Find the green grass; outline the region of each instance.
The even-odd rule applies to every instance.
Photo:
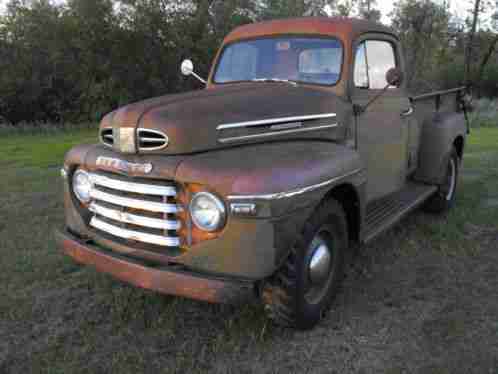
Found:
[[[63,225],[62,188],[59,173],[64,153],[75,144],[96,141],[97,129],[41,135],[15,134],[0,138],[0,369],[0,373],[84,373],[107,372],[131,373],[144,372],[164,373],[175,372],[302,372],[313,371],[346,373],[359,372],[498,372],[498,340],[498,301],[496,297],[498,286],[498,208],[491,203],[498,198],[498,128],[481,128],[472,132],[468,142],[456,207],[447,215],[438,217],[416,212],[370,245],[362,248],[331,313],[316,330],[304,333],[278,328],[267,322],[261,307],[257,305],[235,307],[212,305],[160,295],[127,286],[89,268],[80,267],[56,251],[52,234],[54,229]]]
[[[64,154],[74,145],[84,143],[95,143],[97,140],[97,126],[94,128],[79,129],[74,131],[34,133],[22,134],[15,133],[4,136],[0,140],[0,165],[14,168],[19,167],[33,167],[44,168],[62,164]]]

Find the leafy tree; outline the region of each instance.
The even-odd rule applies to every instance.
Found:
[[[359,0],[358,6],[359,10],[359,17],[368,20],[376,22],[380,22],[381,18],[381,13],[378,9],[374,8],[378,5],[376,0]]]
[[[436,65],[439,66],[447,62],[448,50],[450,43],[448,31],[450,15],[446,6],[427,0],[422,1],[410,0],[401,0],[395,4],[393,12],[391,14],[392,22],[392,26],[399,35],[403,45],[405,46],[405,54],[407,65],[407,85],[416,91],[423,90],[429,90],[435,88],[432,82],[434,82],[433,77],[428,77],[427,72],[433,72]]]

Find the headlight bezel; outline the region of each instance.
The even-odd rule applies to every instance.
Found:
[[[91,201],[91,196],[90,192],[93,188],[93,184],[91,180],[90,174],[86,171],[78,167],[74,172],[71,179],[71,188],[74,195],[79,202],[84,205],[88,205]],[[77,181],[79,176],[83,176],[87,178],[87,186],[88,190],[87,194],[82,195],[80,190],[76,187],[78,187]]]
[[[214,194],[210,192],[206,191],[201,191],[193,194],[189,203],[189,213],[190,217],[196,228],[205,232],[212,233],[218,232],[225,227],[227,218],[227,210],[225,204],[221,198]],[[199,198],[206,198],[210,200],[214,205],[217,211],[219,217],[215,225],[208,226],[200,222],[194,211],[194,205]]]

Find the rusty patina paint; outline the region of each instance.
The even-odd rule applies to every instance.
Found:
[[[180,272],[169,270],[165,267],[159,268],[148,267],[138,262],[107,253],[94,246],[82,243],[62,233],[58,232],[56,236],[57,243],[60,249],[79,263],[94,266],[98,271],[110,274],[116,278],[142,288],[151,290],[170,295],[181,296],[213,303],[235,303],[252,296],[253,283],[231,280],[231,281],[193,275],[186,272]]]

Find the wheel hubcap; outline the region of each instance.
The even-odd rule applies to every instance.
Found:
[[[331,260],[331,256],[330,251],[327,245],[323,242],[316,248],[312,256],[309,267],[310,279],[313,284],[321,284],[326,281],[329,273]]]
[[[333,269],[334,259],[333,250],[330,245],[331,245],[332,241],[324,239],[328,237],[328,235],[325,231],[316,235],[309,247],[309,254],[307,265],[307,283],[305,297],[308,302],[314,304],[319,303],[325,295],[333,276]]]

